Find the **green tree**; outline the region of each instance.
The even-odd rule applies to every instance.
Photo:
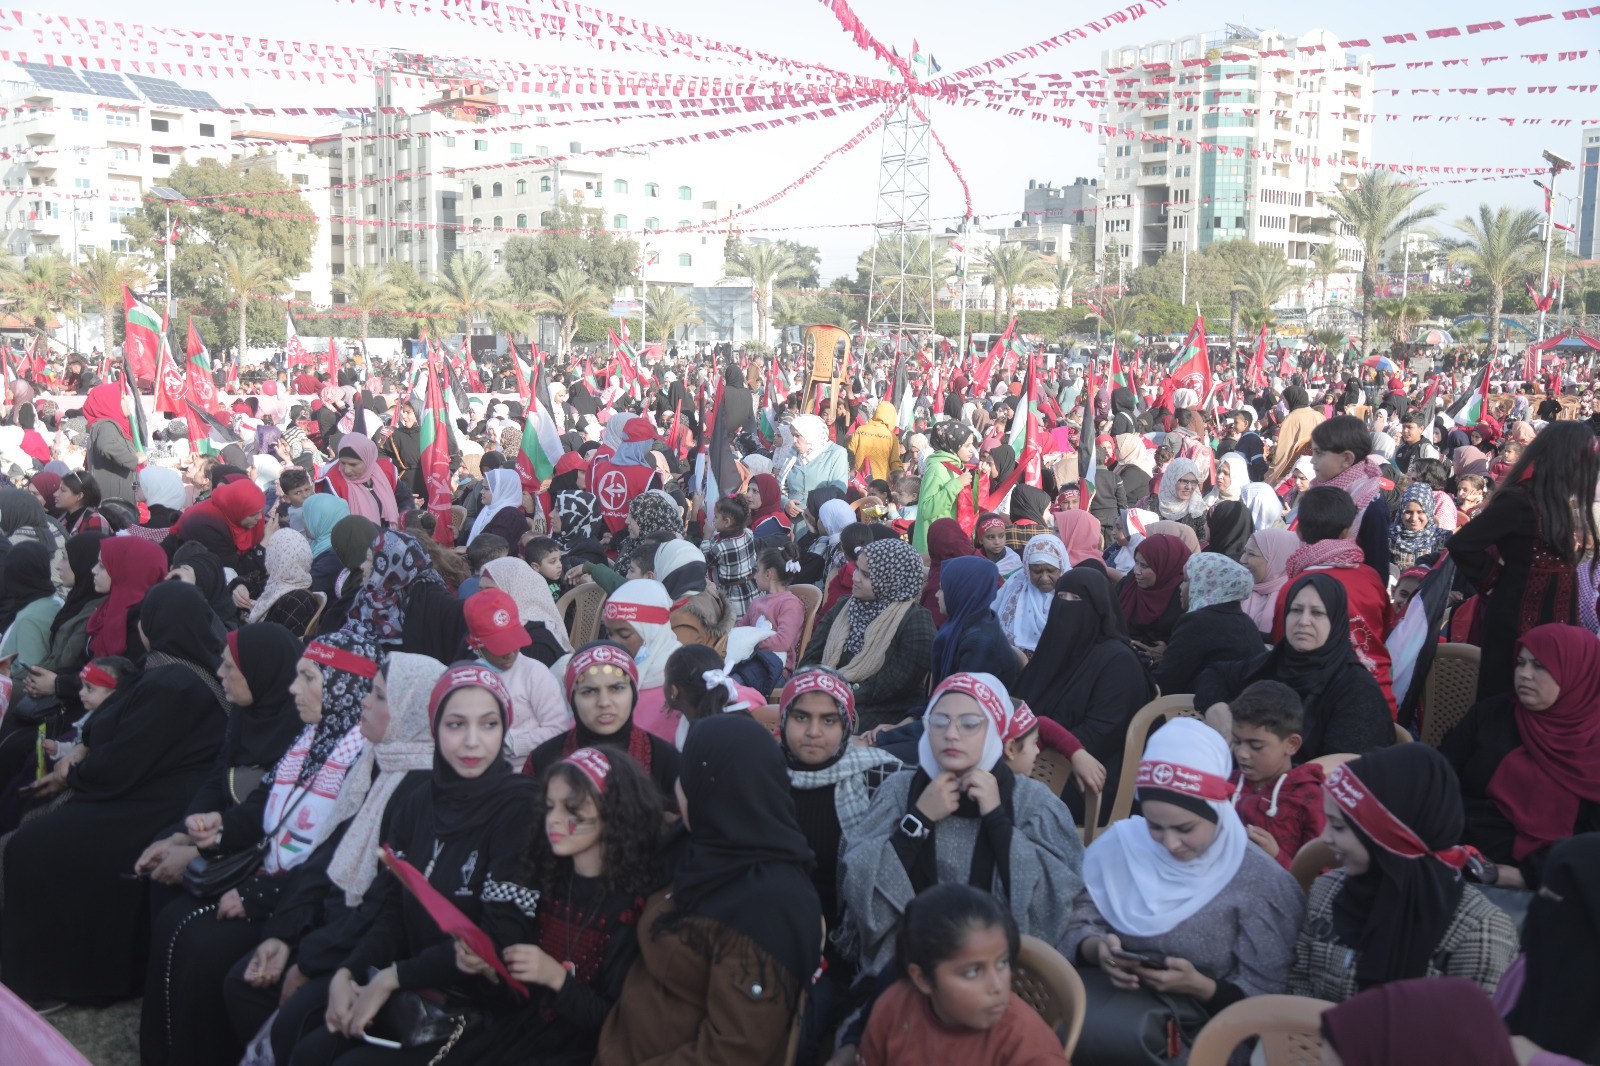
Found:
[[[1451,326],[1450,333],[1454,341],[1469,348],[1475,347],[1477,343],[1485,334],[1485,325],[1481,319],[1467,319]]]
[[[1361,356],[1363,360],[1371,354],[1374,304],[1376,297],[1382,248],[1403,232],[1440,213],[1440,204],[1418,205],[1425,188],[1397,180],[1391,172],[1382,169],[1364,171],[1354,185],[1324,199],[1335,220],[1349,229],[1363,252],[1362,290]]]
[[[813,289],[820,287],[819,274],[821,255],[819,248],[787,239],[779,239],[774,243],[788,252],[796,268],[796,276],[789,282],[798,288]]]
[[[1058,259],[1050,269],[1056,294],[1056,310],[1065,309],[1068,294],[1084,287],[1091,279],[1083,262],[1064,257]]]
[[[1154,265],[1140,267],[1130,276],[1130,288],[1133,293],[1178,303],[1186,288],[1189,323],[1193,319],[1195,304],[1208,319],[1214,321],[1230,314],[1234,287],[1240,275],[1248,271],[1264,271],[1277,264],[1288,270],[1288,262],[1282,250],[1248,241],[1225,241],[1213,243],[1197,254],[1189,254],[1187,286],[1183,281],[1183,257],[1181,252],[1165,252]]]
[[[858,255],[856,282],[841,285],[843,278],[835,279],[832,287],[870,295],[861,299],[859,312],[850,317],[863,323],[875,311],[880,314],[880,321],[892,321],[889,309],[905,306],[907,321],[917,321],[925,314],[931,322],[933,309],[923,307],[930,296],[921,277],[899,277],[892,272],[900,256],[899,237],[885,237]],[[946,244],[923,237],[908,237],[907,259],[919,273],[924,269],[931,270],[933,292],[938,292],[957,275],[957,267]]]
[[[1096,322],[1120,342],[1131,338],[1137,317],[1145,302],[1145,297],[1135,295],[1105,301],[1100,305],[1101,311],[1089,313],[1089,319]]]
[[[1419,301],[1409,298],[1384,298],[1374,302],[1373,309],[1379,328],[1392,343],[1403,343],[1411,340],[1414,328],[1427,318],[1427,310]]]
[[[1476,220],[1470,216],[1456,221],[1455,228],[1464,235],[1464,241],[1450,252],[1451,263],[1471,269],[1474,281],[1484,283],[1489,291],[1488,314],[1489,351],[1496,351],[1499,342],[1501,316],[1508,288],[1539,271],[1542,254],[1539,213],[1531,209],[1494,208],[1481,203]]]
[[[1257,336],[1262,328],[1266,327],[1269,331],[1276,325],[1276,317],[1270,306],[1265,307],[1250,305],[1241,309],[1239,323],[1247,336]]]
[[[775,288],[786,283],[793,284],[804,275],[805,269],[794,260],[789,249],[778,243],[745,244],[741,242],[735,253],[725,260],[725,275],[731,279],[746,279],[750,281],[758,312],[758,339],[765,343],[772,314],[772,299]]]
[[[702,320],[697,307],[681,286],[651,285],[648,290],[648,324],[655,327],[664,342],[670,344],[676,340],[680,330],[701,324]]]
[[[996,310],[999,311],[1003,293],[1003,318],[1009,321],[1014,303],[1016,289],[1044,281],[1047,275],[1045,266],[1038,254],[1017,243],[1003,243],[990,251],[983,261],[983,283],[993,288],[996,295]]]
[[[1311,273],[1318,281],[1321,287],[1322,303],[1324,307],[1328,304],[1329,282],[1332,275],[1339,272],[1341,267],[1337,245],[1331,240],[1327,243],[1318,245],[1311,258]]]
[[[248,245],[224,249],[219,257],[218,268],[221,279],[232,298],[229,303],[237,302],[238,324],[238,340],[237,357],[242,360],[247,343],[248,314],[252,297],[280,295],[284,288],[281,262],[274,257],[259,255]]]
[[[557,361],[563,359],[577,332],[579,320],[584,317],[604,315],[610,306],[610,295],[580,270],[574,267],[561,267],[547,278],[544,289],[534,296],[534,309],[537,313],[557,318],[559,325],[559,342]]]
[[[111,352],[116,342],[116,325],[122,318],[125,288],[132,291],[141,291],[150,283],[146,265],[131,257],[118,254],[107,249],[93,248],[87,251],[74,273],[74,281],[79,292],[100,313],[102,320],[102,354]]]
[[[333,292],[344,297],[342,305],[356,313],[360,338],[364,348],[369,332],[372,314],[401,309],[405,293],[395,281],[389,271],[373,266],[362,265],[347,269],[345,273],[334,278],[332,284]]]
[[[494,276],[494,268],[487,258],[480,253],[465,255],[458,253],[445,262],[436,282],[433,305],[435,310],[455,320],[464,339],[471,336],[475,322],[503,313],[506,300],[504,290]]]
[[[584,207],[563,197],[561,204],[542,214],[540,225],[545,231],[534,237],[513,237],[507,240],[502,251],[502,263],[512,291],[523,297],[530,297],[544,290],[550,277],[562,268],[577,269],[587,274],[593,283],[605,291],[608,299],[619,290],[635,283],[640,260],[640,247],[633,239],[619,238],[605,227],[602,210]]]
[[[11,301],[12,313],[38,337],[47,339],[60,318],[64,317],[75,291],[74,275],[70,262],[60,253],[52,251],[27,257],[20,268],[10,265],[0,271],[0,281]]]

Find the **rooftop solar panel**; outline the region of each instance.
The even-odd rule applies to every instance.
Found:
[[[103,71],[84,70],[78,73],[96,95],[113,98],[137,100],[138,96],[117,73]]]
[[[47,90],[73,92],[89,94],[93,91],[82,81],[74,71],[66,68],[30,63],[17,63],[26,72],[37,86]]]
[[[128,74],[127,78],[143,95],[151,103],[173,106],[193,106],[187,101],[188,91],[173,81],[132,74]]]

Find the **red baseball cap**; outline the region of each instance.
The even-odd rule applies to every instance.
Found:
[[[624,441],[629,442],[639,442],[657,439],[656,429],[648,419],[642,416],[638,416],[628,420],[624,427]]]
[[[464,612],[471,642],[496,655],[505,655],[530,645],[531,638],[520,622],[517,605],[510,595],[498,588],[476,592],[465,601]]]

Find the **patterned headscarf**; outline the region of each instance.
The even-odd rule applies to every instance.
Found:
[[[894,603],[914,600],[919,596],[925,579],[925,569],[919,554],[905,541],[885,539],[872,542],[861,549],[857,557],[867,559],[870,579],[875,595],[873,600],[848,599],[846,610],[849,626],[845,647],[846,654],[854,655],[860,652],[868,627],[882,611]]]
[[[1395,511],[1395,517],[1390,528],[1390,544],[1392,553],[1402,565],[1410,565],[1416,561],[1440,551],[1451,536],[1451,532],[1440,528],[1435,516],[1434,495],[1431,486],[1421,482],[1410,485],[1404,492]],[[1406,506],[1416,502],[1422,508],[1427,520],[1423,529],[1414,531],[1406,529],[1402,522]]]
[[[322,717],[316,725],[309,752],[299,771],[297,786],[310,780],[327,761],[343,738],[360,720],[363,701],[372,689],[373,679],[381,665],[379,646],[366,635],[344,630],[319,637],[308,646],[302,658],[314,661],[322,675]]]
[[[372,547],[372,570],[354,599],[346,629],[362,627],[370,638],[381,644],[397,644],[401,643],[404,620],[403,602],[409,588],[417,584],[442,581],[423,545],[411,535],[389,529],[381,532]]]
[[[1223,555],[1207,552],[1190,556],[1183,569],[1189,584],[1189,612],[1213,605],[1242,601],[1252,593],[1255,581],[1249,569]]]
[[[663,491],[651,490],[636,497],[629,503],[629,517],[638,525],[638,538],[657,533],[681,534],[683,526],[682,514],[675,501]]]
[[[305,536],[292,529],[285,527],[277,530],[266,540],[263,560],[268,580],[250,610],[247,621],[256,622],[264,619],[268,610],[284,593],[296,589],[309,589],[311,584],[310,568],[313,558],[311,547]]]

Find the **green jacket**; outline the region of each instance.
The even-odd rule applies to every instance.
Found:
[[[937,519],[957,516],[959,495],[961,490],[959,479],[963,466],[958,457],[947,452],[935,451],[928,455],[922,464],[922,478],[912,542],[914,548],[923,555],[927,554],[927,533],[929,525]]]

